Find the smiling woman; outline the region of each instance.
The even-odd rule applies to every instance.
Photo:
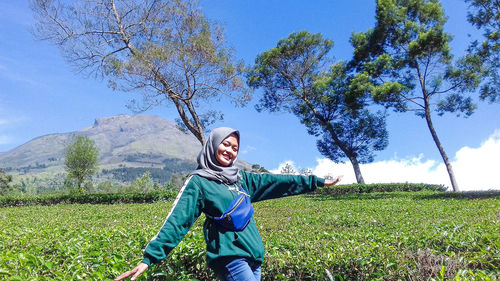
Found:
[[[257,174],[241,171],[233,165],[238,153],[240,142],[240,131],[225,127],[214,129],[203,146],[198,157],[198,169],[192,172],[181,189],[161,229],[148,244],[144,251],[144,259],[137,267],[117,277],[116,280],[122,280],[131,276],[133,281],[153,263],[157,263],[166,258],[183,238],[200,215],[205,212],[207,218],[204,223],[203,232],[207,246],[206,251],[207,266],[212,269],[219,280],[261,280],[261,265],[264,255],[264,246],[255,222],[252,216],[254,210],[249,203],[270,199],[301,194],[313,191],[320,186],[337,184],[341,177],[326,181],[315,176],[308,176]],[[237,221],[241,228],[229,228],[227,224],[220,223],[220,218],[229,213],[232,221]]]

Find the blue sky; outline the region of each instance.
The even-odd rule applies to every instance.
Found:
[[[47,42],[35,41],[29,31],[32,22],[32,18],[27,1],[5,0],[0,3],[0,152],[5,152],[41,135],[74,131],[93,125],[94,118],[123,114],[134,114],[126,108],[127,101],[138,96],[134,93],[115,92],[106,87],[106,81],[87,78],[74,72],[62,58],[58,49]],[[361,32],[373,26],[375,4],[372,0],[312,1],[279,0],[255,1],[203,0],[201,4],[207,17],[224,23],[227,41],[234,48],[236,57],[242,59],[248,64],[252,64],[256,55],[275,46],[277,41],[296,31],[306,30],[312,33],[321,32],[325,38],[332,39],[336,43],[331,53],[338,60],[350,59],[352,51],[348,40],[352,32]],[[256,112],[251,102],[246,108],[236,109],[224,102],[214,103],[210,105],[224,112],[225,122],[216,125],[235,127],[241,131],[242,137],[240,158],[252,163],[258,163],[269,169],[277,169],[287,161],[292,161],[296,167],[318,169],[323,158],[316,149],[315,140],[298,121],[296,117],[287,113],[270,114]],[[420,176],[424,183],[429,174],[438,171],[441,160],[424,121],[411,113],[399,114],[391,112],[387,121],[390,137],[387,149],[377,154],[375,163],[404,162],[418,163],[427,173]],[[479,107],[475,114],[467,119],[448,116],[435,118],[435,126],[444,146],[452,161],[458,161],[457,153],[464,148],[480,148],[491,139],[496,144],[498,138],[494,130],[500,130],[500,105],[478,102]],[[451,47],[455,54],[461,54],[469,41],[468,34],[479,35],[466,21],[466,5],[460,0],[447,0],[442,2],[449,19],[446,28],[454,37]],[[160,116],[172,121],[176,118],[174,108],[166,106],[153,109],[145,113]],[[332,164],[328,169],[332,170],[331,174],[345,173],[346,181],[351,181],[352,171],[344,170]],[[380,167],[388,176],[380,181],[405,181],[398,178],[391,178],[395,173]],[[500,182],[493,176],[489,176],[490,182]],[[441,179],[446,179],[446,174],[439,173]],[[471,174],[471,178],[480,176]]]

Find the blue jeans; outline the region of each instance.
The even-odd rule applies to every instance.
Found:
[[[236,259],[227,264],[225,267],[219,270],[216,270],[216,276],[218,280],[223,281],[261,281],[261,263],[253,263],[246,260],[247,259],[239,258],[241,259]]]

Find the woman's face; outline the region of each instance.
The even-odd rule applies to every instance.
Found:
[[[221,165],[227,167],[231,165],[236,158],[238,153],[239,147],[238,139],[235,134],[231,134],[225,139],[224,139],[218,147],[216,153],[216,159],[219,163]]]

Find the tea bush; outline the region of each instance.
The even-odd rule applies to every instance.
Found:
[[[61,204],[105,204],[128,203],[152,203],[158,201],[166,201],[174,199],[177,193],[176,189],[171,191],[142,193],[107,193],[85,194],[66,194],[48,195],[28,196],[30,195],[0,197],[0,207],[14,206],[52,205]]]
[[[443,192],[446,191],[446,187],[442,185],[427,184],[401,183],[378,183],[376,184],[361,184],[339,185],[332,186],[319,188],[316,192],[318,194],[332,195],[349,194],[380,192],[405,192],[428,191],[439,191]]]
[[[263,266],[263,280],[498,280],[500,270],[500,197],[493,193],[472,198],[458,195],[450,197],[440,192],[419,192],[365,193],[361,194],[331,195],[316,194],[265,201],[254,204],[256,221],[266,247],[266,257]],[[62,204],[54,206],[29,206],[0,208],[0,280],[110,280],[135,266],[142,258],[142,250],[159,229],[171,206],[172,202],[156,202],[148,204]],[[180,244],[160,265],[153,266],[138,280],[214,280],[212,275],[205,265],[205,245],[202,232],[203,216],[197,222]]]
[[[152,203],[158,201],[167,201],[175,198],[177,191],[173,188],[163,192],[153,191],[146,192],[110,193],[74,194],[48,194],[35,196],[31,195],[0,196],[0,207],[13,206],[49,205],[64,204],[103,204],[126,203]],[[420,191],[426,190],[431,191],[444,191],[446,187],[439,185],[420,184],[404,183],[394,184],[372,184],[364,185],[360,184],[346,185],[319,188],[315,194],[333,195],[378,192]],[[137,185],[141,186],[148,182],[152,185],[153,183],[148,174],[144,174],[138,181]],[[143,189],[143,187],[135,188],[132,185],[124,189],[131,190],[136,190]]]

